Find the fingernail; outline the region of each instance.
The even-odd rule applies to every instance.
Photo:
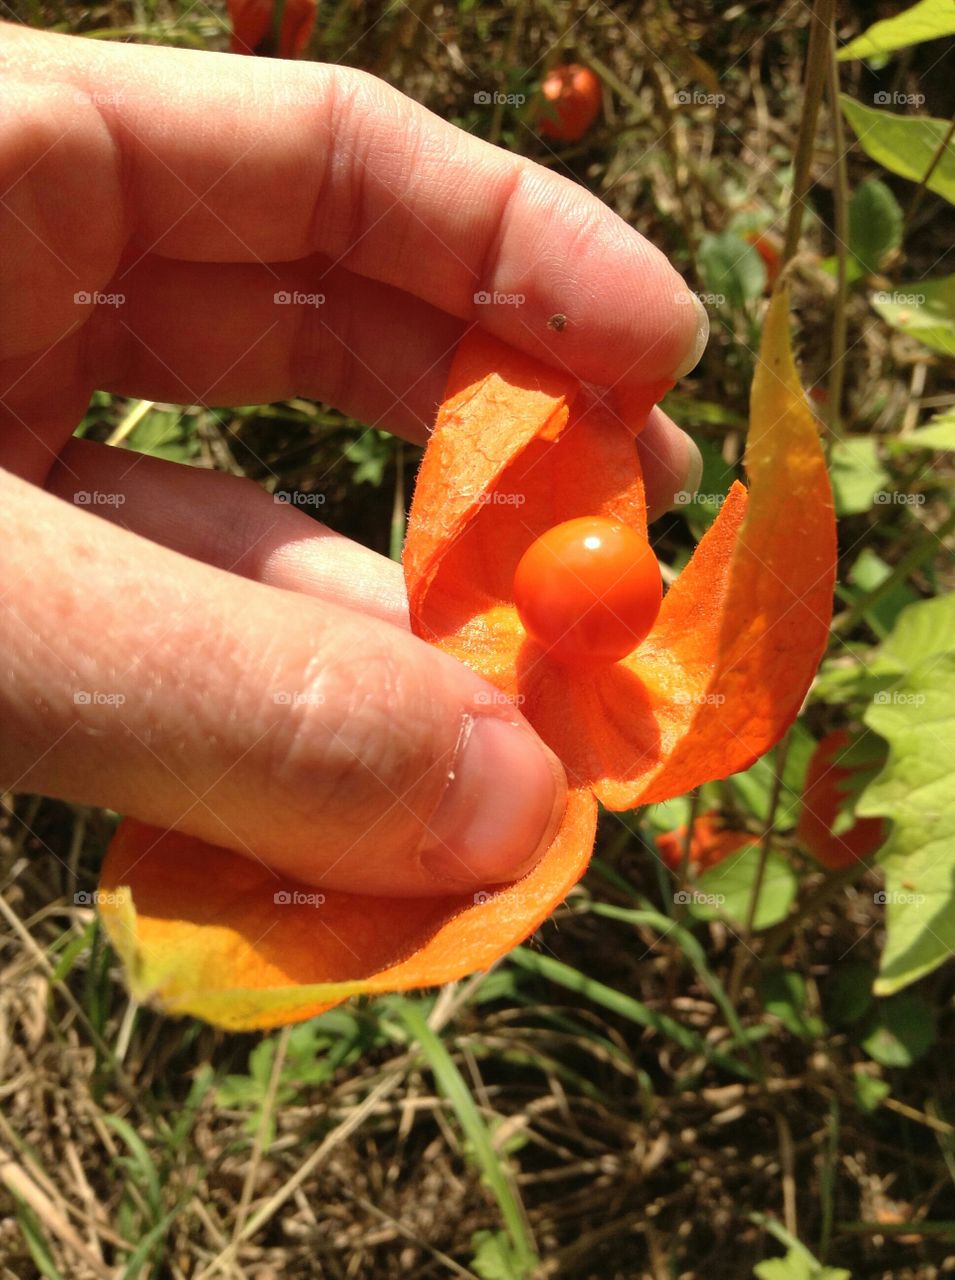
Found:
[[[703,458],[699,448],[690,436],[684,433],[686,444],[686,476],[684,488],[689,495],[695,495],[699,488],[702,479],[703,467]]]
[[[710,324],[708,315],[704,306],[696,294],[690,294],[697,316],[697,326],[694,344],[683,361],[673,375],[674,381],[683,378],[695,368],[705,351],[710,331]]]
[[[428,832],[419,856],[424,869],[439,882],[460,887],[498,883],[518,878],[529,870],[551,843],[565,808],[566,780],[560,760],[526,728],[493,716],[467,717],[446,790],[428,824]]]

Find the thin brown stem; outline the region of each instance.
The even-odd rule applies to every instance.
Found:
[[[834,207],[837,272],[837,285],[833,308],[827,419],[829,428],[826,444],[827,453],[831,452],[832,444],[842,435],[842,405],[845,371],[845,359],[847,339],[847,323],[846,310],[848,290],[849,195],[843,123],[839,103],[839,66],[836,56],[835,32],[830,29],[828,43],[829,99],[835,155]]]
[[[810,177],[819,107],[827,77],[829,33],[834,23],[835,0],[816,0],[812,14],[803,98],[804,103],[795,157],[793,185],[783,253],[783,266],[789,263],[797,252],[801,235],[805,198],[810,186]]]
[[[774,778],[766,821],[760,846],[759,858],[749,900],[746,918],[728,987],[728,994],[733,1005],[737,1004],[742,987],[743,979],[753,952],[749,944],[752,938],[769,855],[775,830],[775,821],[783,786],[783,780],[791,739],[788,733],[776,747]]]
[[[904,218],[904,231],[907,232],[924,197],[927,185],[946,152],[950,142],[955,134],[955,117],[953,117],[948,129],[937,149],[927,170],[915,189]]]

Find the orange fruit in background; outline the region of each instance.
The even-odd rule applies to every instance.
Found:
[[[316,14],[316,0],[285,0],[281,18],[281,27],[276,42],[275,23],[276,0],[226,0],[232,27],[230,49],[232,53],[285,58],[294,58],[304,50],[314,26]]]
[[[716,865],[732,854],[746,847],[759,845],[760,837],[744,830],[733,829],[726,826],[719,812],[715,810],[699,815],[694,821],[689,846],[689,864],[701,873]],[[663,861],[670,870],[676,872],[681,868],[687,831],[684,824],[670,832],[659,834],[655,840],[655,845]]]
[[[812,856],[823,865],[834,870],[848,867],[875,852],[884,841],[887,833],[885,824],[880,818],[860,818],[846,831],[835,835],[833,828],[846,793],[845,785],[858,769],[839,765],[838,758],[850,744],[850,736],[847,730],[835,730],[820,740],[809,762],[804,784],[802,809],[797,828],[797,837]]]
[[[541,90],[545,100],[538,126],[541,136],[559,141],[572,142],[580,140],[600,114],[602,99],[601,81],[589,67],[574,63],[554,68],[545,77]]]
[[[754,247],[765,265],[766,271],[767,287],[771,289],[778,277],[782,264],[783,243],[779,237],[770,232],[749,231],[745,234],[744,239]]]

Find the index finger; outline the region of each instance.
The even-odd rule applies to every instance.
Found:
[[[192,261],[276,263],[321,253],[353,272],[392,285],[460,318],[473,320],[525,352],[565,365],[579,377],[611,386],[670,383],[695,362],[706,334],[705,312],[661,253],[588,192],[561,176],[467,135],[369,75],[347,68],[90,41],[7,28],[3,58],[20,77],[62,90],[63,134],[57,145],[75,151],[91,201],[123,199],[122,217],[106,209],[101,224],[115,229],[102,258],[102,287],[139,255],[153,254]],[[122,181],[97,183],[95,173],[103,165]],[[72,273],[63,286],[77,289]]]

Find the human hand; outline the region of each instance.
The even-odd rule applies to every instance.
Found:
[[[460,333],[476,321],[513,345],[646,405],[696,361],[706,337],[705,317],[665,258],[580,187],[452,128],[374,78],[348,69],[102,43],[0,26],[6,110],[0,124],[0,535],[5,565],[0,627],[7,668],[0,696],[0,785],[112,808],[237,850],[309,883],[362,892],[429,894],[514,878],[546,848],[563,806],[563,768],[514,710],[488,698],[483,680],[409,633],[399,566],[321,527],[250,482],[70,438],[95,389],[177,403],[249,404],[306,395],[415,441],[424,440]],[[699,457],[686,437],[656,409],[639,440],[651,507],[661,511],[699,476]],[[279,293],[325,295],[324,306],[275,305]],[[77,501],[82,492],[112,495],[95,520]],[[479,293],[525,296],[523,306],[476,304]],[[557,312],[569,318],[561,332],[546,323]]]

